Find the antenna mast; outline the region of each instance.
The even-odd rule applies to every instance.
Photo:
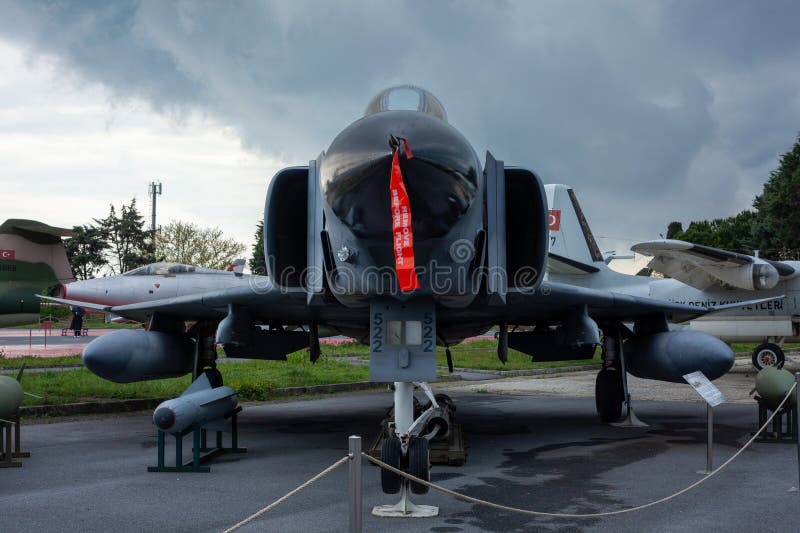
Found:
[[[162,183],[159,181],[153,181],[149,183],[149,195],[151,199],[152,210],[151,217],[151,231],[154,236],[157,227],[156,222],[156,198],[162,194]]]

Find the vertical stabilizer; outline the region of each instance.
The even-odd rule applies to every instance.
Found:
[[[72,230],[53,227],[34,220],[10,219],[0,225],[0,327],[35,323],[39,322],[39,301],[35,296],[51,287],[69,282],[74,280],[61,237],[74,235]]]
[[[549,233],[550,253],[580,263],[590,265],[599,262],[603,263],[603,258],[572,187],[561,184],[546,184],[545,188],[549,209]]]

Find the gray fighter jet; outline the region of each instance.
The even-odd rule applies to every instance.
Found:
[[[550,280],[700,307],[733,306],[728,310],[708,315],[688,323],[688,328],[709,333],[727,342],[763,342],[752,351],[753,364],[759,369],[765,366],[783,366],[785,355],[777,343],[800,341],[800,261],[778,262],[677,240],[659,240],[634,245],[631,250],[652,257],[647,267],[670,277],[666,279],[621,274],[609,268],[603,258],[581,209],[573,189],[565,185],[545,185],[550,207],[550,256],[548,267]]]
[[[61,289],[60,298],[83,302],[87,308],[103,311],[114,306],[126,305],[244,286],[259,286],[266,283],[266,276],[246,275],[242,273],[244,259],[238,259],[226,270],[220,270],[167,262],[154,263],[137,268],[119,275],[76,281],[64,285]]]
[[[382,459],[393,465],[407,464],[412,474],[428,478],[427,439],[419,433],[424,424],[414,420],[413,383],[436,380],[436,345],[445,347],[499,326],[498,358],[505,361],[510,344],[537,359],[573,359],[591,355],[605,333],[604,365],[598,378],[597,407],[604,419],[620,418],[626,361],[648,377],[678,382],[685,373],[700,370],[713,379],[723,374],[734,364],[731,349],[714,337],[698,331],[669,331],[668,321],[684,321],[720,308],[671,303],[646,297],[544,281],[548,249],[548,205],[542,182],[532,170],[505,165],[487,153],[483,166],[466,138],[448,122],[444,107],[433,95],[413,85],[385,89],[369,103],[364,116],[342,130],[320,156],[306,165],[282,169],[272,179],[266,196],[264,239],[269,278],[263,286],[244,286],[108,308],[117,315],[149,322],[149,331],[112,332],[91,342],[82,354],[87,367],[98,375],[121,381],[152,379],[182,371],[198,373],[216,357],[215,340],[231,355],[283,360],[287,354],[308,345],[312,360],[320,355],[318,328],[324,325],[370,345],[370,380],[394,382],[395,436],[384,440]],[[399,484],[390,473],[382,475],[384,491],[396,492]],[[509,332],[506,324],[533,326],[533,330]],[[286,325],[307,328],[307,333],[287,330]],[[187,333],[184,322],[195,321]]]

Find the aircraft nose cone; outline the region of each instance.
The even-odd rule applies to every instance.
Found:
[[[432,116],[415,112],[399,111],[388,111],[369,116],[351,125],[338,135],[326,152],[320,168],[320,183],[323,196],[337,218],[358,237],[374,239],[391,239],[392,233],[390,194],[390,179],[392,171],[392,150],[389,143],[392,136],[406,138],[413,157],[409,158],[407,151],[400,154],[398,162],[409,199],[415,240],[440,237],[446,234],[461,218],[477,197],[482,185],[483,173],[477,155],[466,139],[449,124]]]
[[[113,334],[100,337],[89,343],[85,348],[82,355],[82,359],[86,368],[96,375],[103,378],[111,381],[115,381],[124,374],[129,362],[129,355],[122,346],[118,346]]]
[[[153,415],[153,423],[161,430],[166,431],[170,429],[174,426],[176,418],[175,412],[170,407],[158,407]]]

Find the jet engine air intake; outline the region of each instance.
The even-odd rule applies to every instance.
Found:
[[[280,171],[273,178],[270,184],[265,205],[264,234],[264,248],[268,274],[274,283],[278,286],[290,288],[304,287],[307,270],[308,183],[309,167],[292,167]]]
[[[509,288],[527,290],[537,287],[542,278],[547,259],[549,230],[547,216],[548,211],[546,197],[541,180],[531,171],[519,168],[505,168],[506,242],[506,266],[508,273]]]

